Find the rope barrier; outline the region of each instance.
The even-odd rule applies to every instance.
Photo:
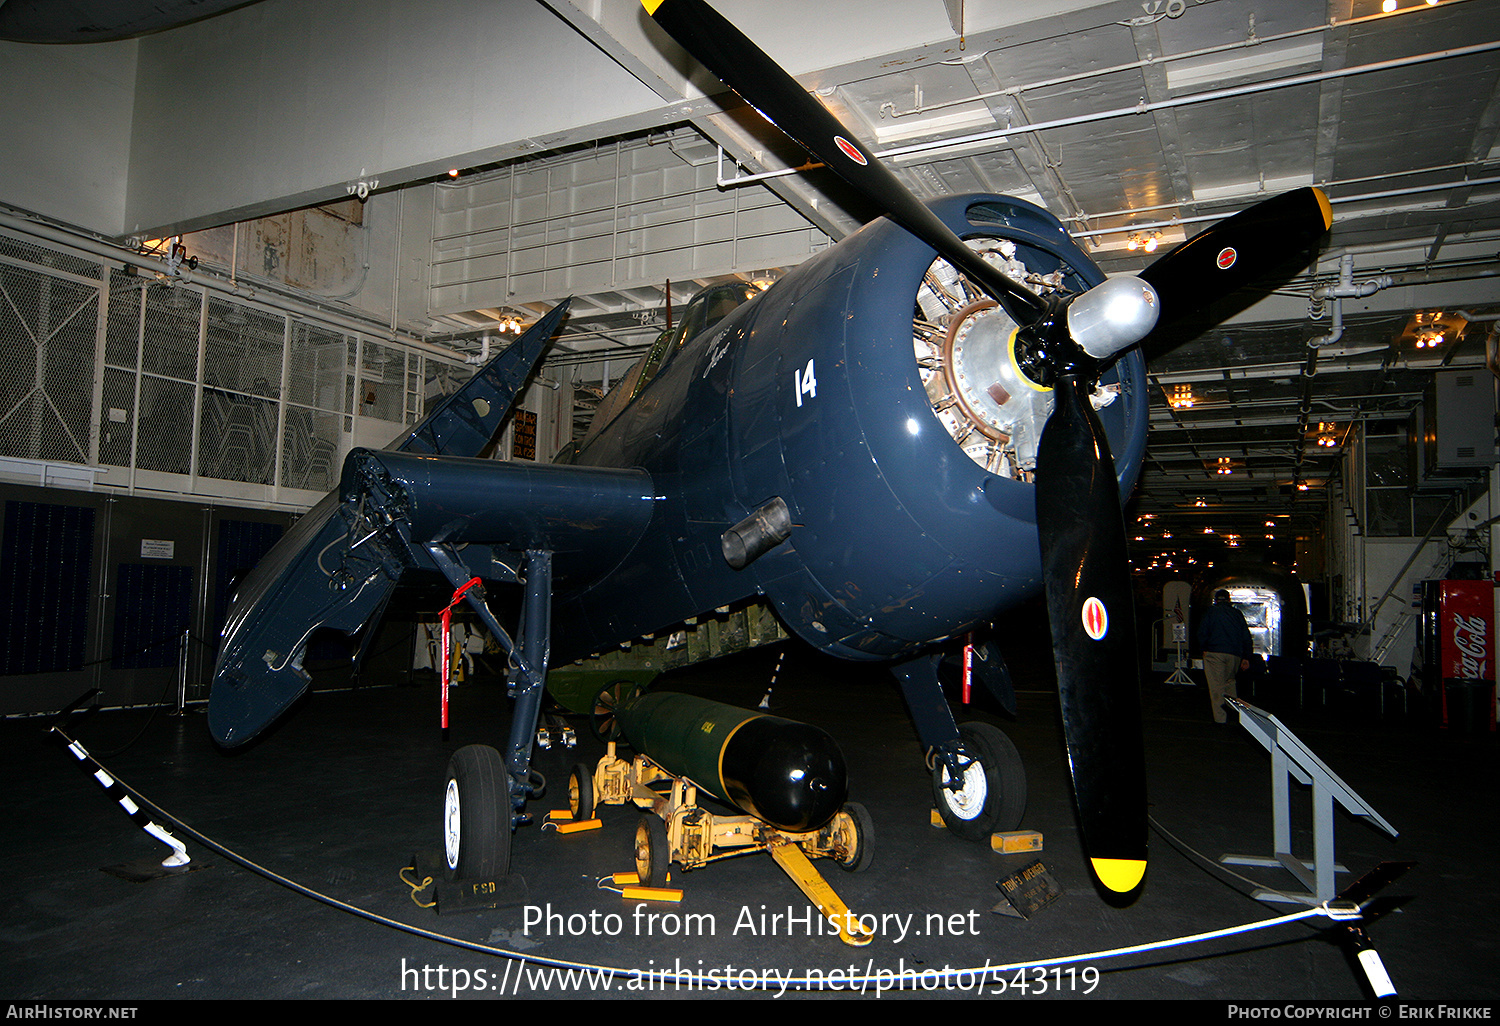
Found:
[[[121,807],[133,796],[135,811],[126,808],[133,821],[145,816],[145,809],[155,818],[170,823],[184,835],[263,878],[330,907],[407,934],[475,952],[544,967],[601,974],[669,986],[681,977],[674,971],[603,965],[539,956],[444,934],[375,913],[315,890],[259,864],[198,831],[179,818],[171,815],[96,762],[56,725],[50,731],[57,734],[75,755],[99,767],[95,775],[111,794],[122,794]],[[976,979],[978,974],[1012,973],[1116,958],[1236,936],[1320,917],[1345,925],[1363,918],[1361,908],[1353,902],[1327,902],[1298,912],[1236,926],[1164,940],[1092,952],[961,969],[922,970],[923,979],[963,981]],[[828,982],[819,976],[766,978],[756,989],[777,988],[822,989]],[[864,975],[851,972],[841,978],[846,987],[889,984],[888,974],[876,973],[872,958]],[[145,827],[151,835],[171,845],[156,833]]]

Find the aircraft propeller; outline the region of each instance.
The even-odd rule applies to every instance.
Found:
[[[1012,343],[1017,363],[1030,380],[1056,392],[1056,403],[1039,440],[1035,484],[1043,578],[1052,633],[1064,730],[1085,849],[1100,883],[1119,894],[1138,887],[1146,867],[1146,794],[1133,602],[1117,474],[1102,425],[1090,400],[1101,370],[1116,354],[1235,291],[1326,231],[1332,222],[1326,196],[1311,187],[1270,199],[1217,224],[1153,262],[1139,277],[1119,276],[1079,295],[1040,297],[984,260],[941,221],[823,106],[704,0],[641,0],[650,17],[687,51],[770,121],[991,295],[1019,327]]]

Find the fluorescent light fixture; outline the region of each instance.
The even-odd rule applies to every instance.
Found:
[[[1233,80],[1269,75],[1275,72],[1321,63],[1323,47],[1320,38],[1309,41],[1297,41],[1281,46],[1262,44],[1246,47],[1244,51],[1229,57],[1218,55],[1169,63],[1166,74],[1169,89],[1180,90],[1219,86]]]
[[[995,152],[1009,148],[1008,137],[1002,137],[966,142],[960,141],[950,145],[933,144],[891,156],[880,153],[876,154],[888,162],[897,165],[909,165]]]
[[[1313,185],[1313,175],[1309,173],[1284,177],[1214,186],[1197,187],[1193,188],[1193,198],[1196,202],[1203,203],[1225,200],[1247,200],[1262,194],[1272,196]]]
[[[876,127],[875,135],[878,143],[886,144],[928,136],[949,134],[993,128],[997,123],[988,108],[980,107],[976,109],[962,110],[926,117],[907,116]]]

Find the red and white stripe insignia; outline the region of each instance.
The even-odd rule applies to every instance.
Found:
[[[1237,251],[1232,247],[1225,247],[1218,254],[1216,259],[1217,267],[1221,270],[1227,270],[1231,268],[1237,260]]]
[[[835,136],[834,141],[836,145],[843,154],[856,163],[862,166],[867,165],[867,160],[857,147],[843,136]]]
[[[1089,637],[1096,641],[1101,640],[1108,631],[1108,617],[1106,608],[1100,599],[1090,596],[1085,602],[1082,608],[1082,624]]]

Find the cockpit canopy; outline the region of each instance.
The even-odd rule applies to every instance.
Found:
[[[659,336],[648,351],[603,399],[583,440],[585,445],[620,413],[630,401],[637,396],[681,347],[699,335],[713,328],[740,306],[760,293],[760,288],[747,282],[733,281],[710,286],[697,293],[689,302],[677,324]],[[565,462],[560,453],[559,462]],[[571,447],[563,452],[571,453]]]

